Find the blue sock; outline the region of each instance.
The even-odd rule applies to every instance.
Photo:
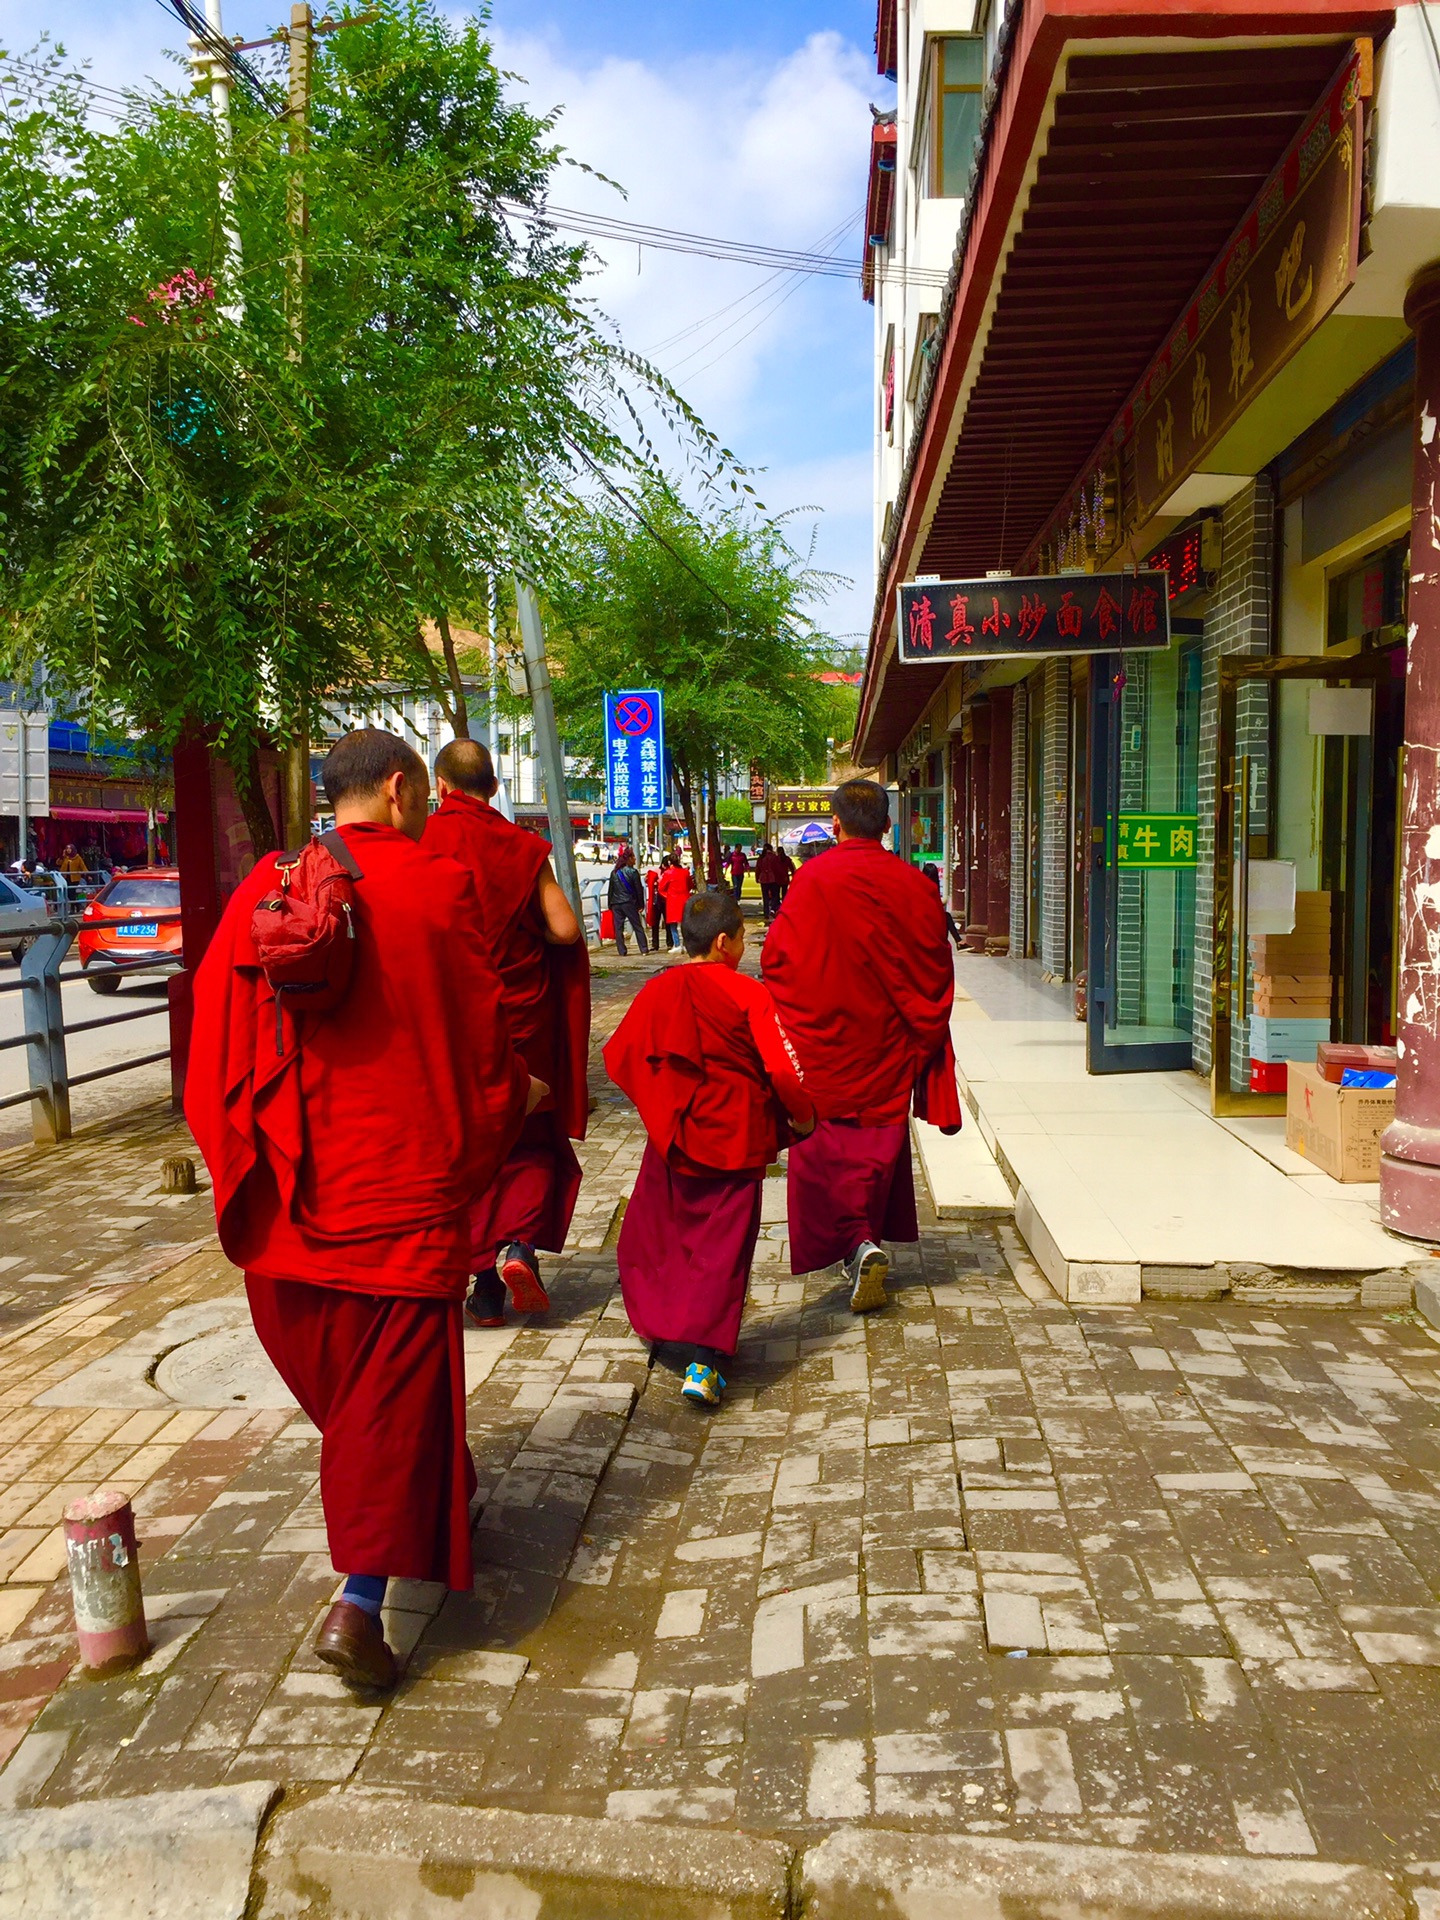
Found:
[[[388,1582],[388,1576],[354,1574],[347,1576],[342,1598],[377,1618],[381,1615]]]

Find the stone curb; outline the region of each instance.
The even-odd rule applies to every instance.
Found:
[[[271,1823],[257,1862],[260,1897],[254,1911],[262,1920],[301,1915],[334,1920],[582,1920],[781,1920],[789,1912],[792,1853],[787,1845],[729,1831],[419,1802],[408,1795],[342,1789],[280,1815]]]
[[[1153,1854],[1106,1847],[846,1829],[805,1853],[801,1908],[807,1920],[1004,1920],[1194,1920],[1407,1920],[1411,1903],[1386,1875],[1367,1867],[1260,1857]]]
[[[249,1896],[255,1850],[261,1824],[280,1790],[274,1782],[254,1782],[232,1787],[185,1790],[0,1814],[0,1920],[149,1920],[242,1920]]]

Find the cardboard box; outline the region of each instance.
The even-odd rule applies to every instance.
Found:
[[[1249,943],[1252,970],[1255,975],[1328,976],[1331,968],[1331,951],[1329,935],[1323,932],[1282,935],[1260,935],[1251,937]]]
[[[1317,1045],[1330,1040],[1330,1021],[1327,1013],[1323,1019],[1274,1019],[1258,1014],[1249,1020],[1249,1053],[1252,1060],[1269,1062],[1282,1061],[1315,1061]]]
[[[1378,1182],[1381,1135],[1394,1116],[1395,1090],[1345,1089],[1326,1081],[1315,1066],[1293,1061],[1288,1070],[1286,1132],[1286,1145],[1339,1182]]]
[[[1283,1022],[1324,1020],[1328,1026],[1331,1008],[1329,998],[1289,999],[1264,995],[1257,991],[1253,998],[1253,1012],[1264,1018]]]
[[[1295,932],[1299,933],[1307,930],[1321,930],[1328,934],[1331,922],[1331,894],[1318,892],[1297,892],[1295,899]]]

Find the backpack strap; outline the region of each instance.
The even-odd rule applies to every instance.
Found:
[[[338,830],[333,828],[327,830],[319,836],[319,842],[346,871],[353,880],[358,881],[364,877],[348,845]]]

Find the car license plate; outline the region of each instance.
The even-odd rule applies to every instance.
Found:
[[[132,922],[120,925],[115,929],[119,937],[156,939],[158,932],[158,922]]]

